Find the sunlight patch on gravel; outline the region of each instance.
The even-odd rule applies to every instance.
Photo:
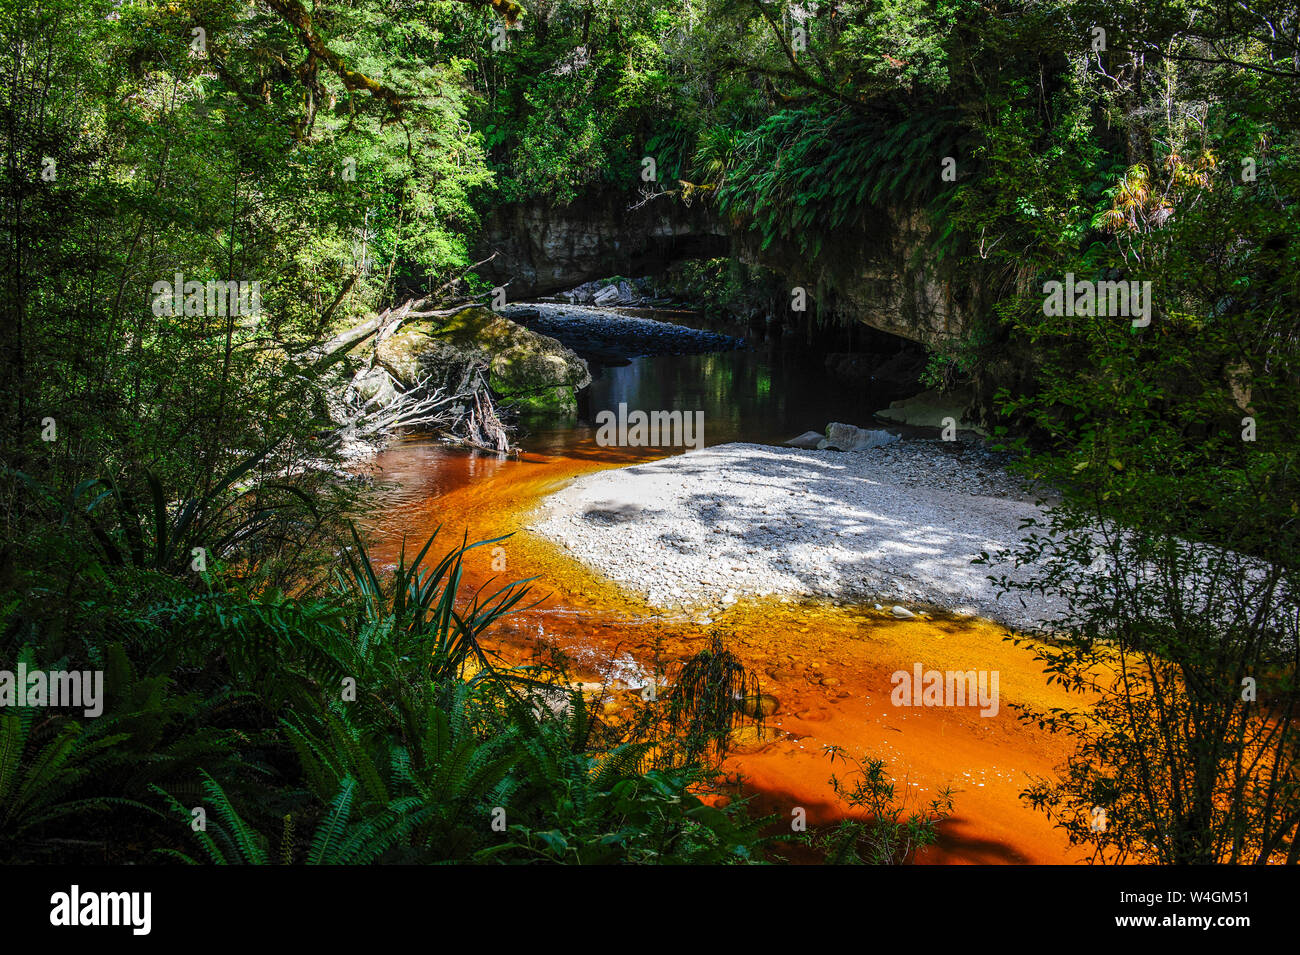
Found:
[[[531,530],[563,546],[580,560],[659,607],[726,606],[746,596],[790,595],[925,605],[1023,626],[1056,617],[1062,608],[1039,596],[1022,608],[1019,596],[998,598],[987,567],[970,563],[982,550],[992,553],[1019,542],[1022,519],[1042,515],[1031,499],[980,445],[943,446],[941,442],[917,440],[862,452],[813,451],[749,444],[720,445],[651,463],[587,474],[546,500]]]

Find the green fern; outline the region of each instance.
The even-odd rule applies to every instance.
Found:
[[[826,113],[814,109],[786,110],[772,116],[734,146],[726,178],[717,195],[720,208],[740,224],[758,232],[763,250],[780,241],[813,260],[820,258],[832,239],[842,239],[842,232],[869,233],[883,206],[937,210],[949,201],[956,185],[943,183],[939,175],[942,158],[957,154],[959,142],[968,135],[961,112],[952,106],[917,111],[899,117],[867,116],[842,110]],[[940,240],[949,246],[955,238],[950,234]]]

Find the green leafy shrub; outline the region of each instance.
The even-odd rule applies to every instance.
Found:
[[[833,774],[830,783],[835,793],[856,814],[866,815],[867,819],[849,818],[811,835],[810,843],[822,853],[829,864],[899,865],[912,863],[919,851],[935,843],[938,837],[937,825],[951,814],[953,790],[942,788],[927,804],[908,810],[906,800],[896,797],[895,782],[888,774],[884,760],[869,755],[858,761],[838,746],[826,746],[831,763],[842,762],[854,772],[851,779],[846,781]]]

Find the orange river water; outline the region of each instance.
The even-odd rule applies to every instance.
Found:
[[[511,459],[456,450],[429,441],[405,440],[379,455],[371,469],[384,488],[366,527],[374,559],[395,562],[403,540],[417,549],[440,524],[444,528],[433,551],[441,555],[468,532],[470,540],[513,534],[500,551],[479,547],[466,562],[466,580],[472,589],[496,576],[497,582],[535,576],[540,603],[495,625],[489,645],[506,659],[522,663],[548,643],[564,650],[578,679],[599,679],[612,660],[629,656],[648,670],[681,660],[703,647],[710,633],[717,632],[780,702],[764,738],[744,742],[723,768],[741,775],[756,809],[789,818],[801,806],[810,825],[833,822],[847,811],[829,787],[832,766],[822,746],[835,743],[860,758],[866,753],[885,758],[898,790],[918,805],[946,785],[955,790],[953,815],[942,824],[940,841],[920,855],[920,863],[1064,863],[1085,861],[1043,815],[1018,797],[1032,777],[1051,776],[1068,754],[1065,741],[1018,720],[1011,704],[1074,706],[1079,701],[1047,682],[1028,648],[1005,641],[1006,630],[986,621],[952,618],[897,620],[870,607],[745,599],[725,611],[710,611],[711,624],[691,615],[654,608],[581,564],[555,545],[525,530],[542,498],[583,473],[644,461],[660,453],[602,448],[582,435]],[[970,707],[897,707],[891,704],[891,674],[920,662],[926,669],[999,671],[1000,708],[991,718]]]

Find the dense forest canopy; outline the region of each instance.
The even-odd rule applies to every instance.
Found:
[[[82,439],[142,462],[161,459],[182,435],[203,437],[191,461],[259,443],[239,422],[311,417],[310,391],[263,372],[264,348],[300,350],[346,318],[392,300],[400,287],[438,288],[470,267],[476,230],[491,207],[530,197],[561,205],[600,190],[637,191],[644,157],[655,158],[664,203],[697,194],[831,284],[862,255],[881,207],[923,208],[936,218],[935,248],[966,256],[958,271],[991,305],[1044,272],[1150,268],[1182,204],[1195,205],[1212,180],[1249,203],[1292,184],[1297,68],[1295,13],[1287,4],[897,2],[789,5],[729,1],[709,3],[541,3],[531,8],[473,3],[217,3],[12,4],[5,12],[5,301],[8,440],[22,447],[32,440],[32,416],[60,419]],[[260,281],[263,317],[257,322],[156,320],[147,307],[154,282],[179,273],[193,280]]]

